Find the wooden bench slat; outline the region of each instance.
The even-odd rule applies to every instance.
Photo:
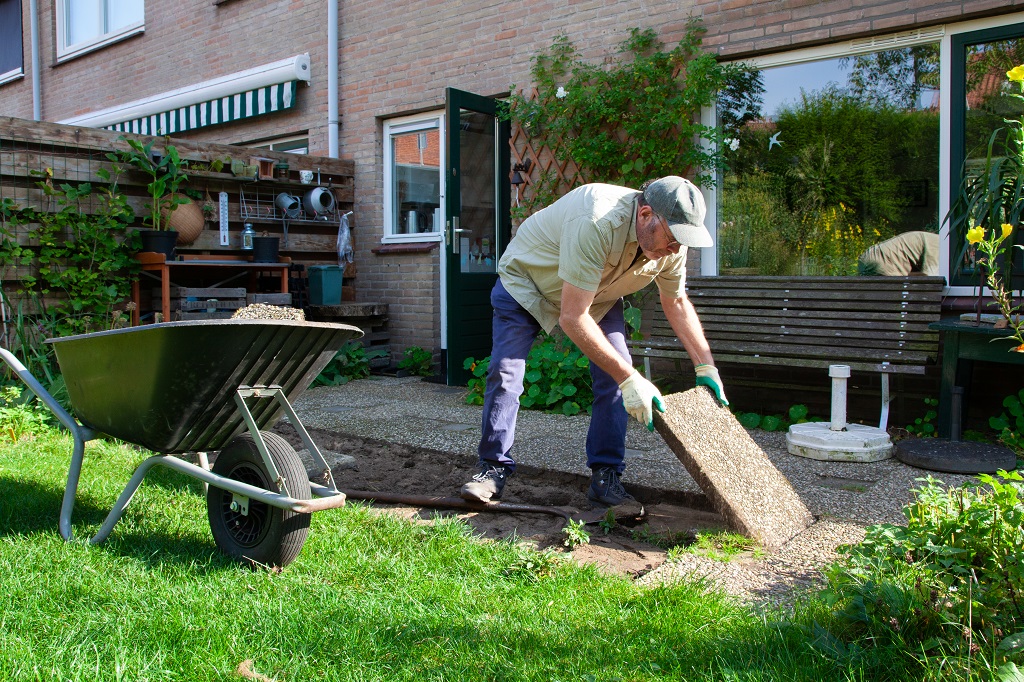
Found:
[[[945,280],[941,277],[924,277],[916,276],[903,278],[891,277],[831,276],[738,276],[721,275],[710,277],[706,276],[688,277],[687,285],[699,288],[742,289],[748,288],[773,289],[798,288],[802,286],[822,285],[846,289],[889,291],[895,289],[923,291],[936,290],[941,292],[945,285]]]
[[[695,305],[697,312],[706,315],[752,316],[761,318],[770,317],[786,319],[832,320],[842,323],[860,322],[865,320],[898,321],[914,320],[927,323],[934,320],[938,304],[931,308],[892,306],[887,309],[858,311],[855,320],[852,320],[849,311],[833,309],[802,309],[781,307],[775,308],[762,306],[758,308],[744,307]],[[656,314],[656,318],[664,319],[664,313],[659,309]]]
[[[787,301],[797,301],[816,302],[823,307],[838,301],[852,301],[877,303],[880,307],[886,306],[895,301],[929,304],[941,300],[941,292],[865,291],[860,290],[844,291],[831,289],[807,290],[724,290],[720,289],[694,290],[687,288],[687,295],[694,301],[711,302],[707,304],[728,305],[735,301],[749,301],[748,305],[778,305]]]
[[[702,321],[706,324],[705,335],[726,332],[751,335],[756,337],[781,335],[793,337],[808,336],[819,336],[839,339],[848,338],[886,338],[900,340],[917,340],[934,344],[937,334],[922,325],[910,325],[903,327],[883,326],[878,324],[853,327],[778,324],[720,318],[722,319]],[[651,336],[673,336],[673,331],[667,322],[661,325],[651,325]]]

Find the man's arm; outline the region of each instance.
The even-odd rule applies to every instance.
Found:
[[[590,310],[595,294],[565,282],[562,287],[561,306],[559,325],[566,334],[591,361],[620,383],[633,373],[633,368],[626,360],[622,358],[606,338],[597,323],[591,315]]]
[[[714,361],[697,314],[692,304],[685,295],[678,298],[672,298],[660,293],[660,301],[666,316],[674,332],[683,345],[694,366],[702,364],[713,365]]]
[[[662,397],[657,387],[639,374],[611,345],[590,313],[590,307],[593,302],[594,294],[565,282],[562,289],[562,304],[559,323],[562,329],[590,360],[614,379],[619,384],[625,411],[653,431],[653,409],[665,412]]]
[[[714,363],[710,348],[695,310],[686,295],[677,298],[669,297],[662,293],[660,297],[662,307],[673,330],[681,342],[694,365],[698,384],[709,386],[723,405],[729,404],[724,392],[724,387]]]

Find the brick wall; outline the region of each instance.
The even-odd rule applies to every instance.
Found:
[[[217,5],[209,0],[146,3],[146,33],[57,64],[54,0],[39,0],[42,110],[43,120],[56,121],[186,86],[307,52],[311,55],[311,87],[300,83],[297,109],[182,136],[192,139],[231,143],[309,131],[314,153],[327,152],[326,0],[282,2],[275,0],[238,0]],[[32,119],[31,65],[28,0],[23,1],[25,78],[0,87],[0,114]]]
[[[532,56],[549,47],[556,34],[567,33],[587,59],[602,60],[624,39],[629,26],[654,26],[668,46],[682,38],[689,15],[701,15],[708,30],[704,44],[724,57],[735,58],[1021,9],[1024,0],[981,0],[954,2],[943,0],[772,0],[522,0],[515,2],[430,0],[383,5],[377,0],[340,0],[340,67],[341,155],[355,161],[357,299],[390,304],[390,328],[396,352],[411,344],[436,350],[440,336],[438,249],[417,255],[373,254],[383,233],[381,144],[383,119],[443,107],[446,86],[488,95],[504,95],[513,84],[529,85]],[[326,1],[236,0],[215,6],[210,0],[147,3],[147,33],[59,65],[55,61],[52,0],[40,0],[44,119],[55,120],[164,91],[305,52],[311,55],[312,85],[301,86],[296,110],[186,134],[189,139],[231,143],[308,131],[312,153],[327,153]],[[31,77],[0,87],[0,115],[31,117]],[[24,26],[28,37],[28,0],[24,1]],[[26,72],[30,68],[26,38]]]

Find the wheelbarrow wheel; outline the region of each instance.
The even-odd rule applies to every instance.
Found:
[[[233,493],[212,486],[208,487],[207,508],[212,533],[218,547],[226,554],[247,565],[285,566],[297,557],[309,532],[310,515],[275,507],[251,498],[248,503],[248,513],[232,508]],[[296,499],[311,499],[311,491],[305,467],[295,450],[281,437],[273,433],[261,432],[270,457],[284,481],[283,491],[272,481],[251,434],[246,433],[235,438],[219,453],[212,469],[213,473],[275,492],[280,492]]]

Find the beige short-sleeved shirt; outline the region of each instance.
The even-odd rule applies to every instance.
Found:
[[[859,258],[858,273],[864,275],[897,276],[906,276],[912,273],[922,274],[931,276],[938,275],[940,242],[938,234],[921,231],[910,231],[869,247]]]
[[[686,248],[682,247],[678,253],[651,262],[639,248],[636,234],[637,190],[605,184],[588,184],[572,190],[522,223],[498,264],[498,273],[506,290],[549,332],[558,324],[562,287],[565,282],[596,294],[590,313],[598,322],[619,298],[638,291],[655,281],[661,292],[673,298],[684,296]]]

